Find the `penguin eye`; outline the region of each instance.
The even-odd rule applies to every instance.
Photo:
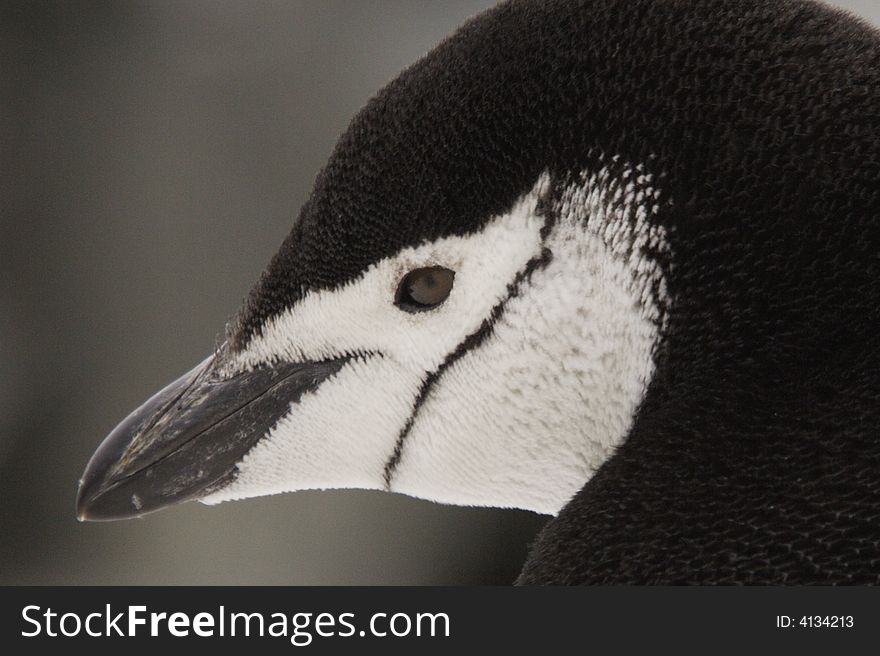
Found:
[[[439,266],[432,266],[412,270],[403,277],[399,284],[395,297],[395,304],[401,309],[408,312],[418,312],[432,309],[444,302],[452,290],[455,272],[449,269]]]

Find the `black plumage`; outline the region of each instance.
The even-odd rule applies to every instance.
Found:
[[[802,0],[587,0],[505,3],[473,20],[389,85],[355,118],[320,176],[298,222],[246,303],[231,333],[233,347],[242,348],[267,318],[281,312],[308,290],[333,287],[360,274],[370,263],[424,240],[477,230],[489,217],[508,208],[547,169],[558,181],[618,154],[623,162],[649,162],[670,202],[657,216],[669,235],[670,255],[660,255],[671,299],[654,377],[626,442],[540,536],[520,578],[520,583],[880,583],[880,89],[880,38],[875,30],[843,12]]]

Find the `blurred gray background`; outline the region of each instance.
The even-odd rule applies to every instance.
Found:
[[[77,479],[97,443],[115,424],[156,390],[201,360],[283,239],[338,136],[354,114],[376,90],[469,17],[493,3],[485,1],[241,2],[33,2],[0,4],[0,209],[0,584],[356,584],[511,583],[531,541],[547,518],[524,512],[446,507],[394,495],[361,491],[306,492],[206,507],[191,502],[139,520],[106,524],[77,524],[73,508]],[[840,0],[836,3],[880,24],[880,1]]]

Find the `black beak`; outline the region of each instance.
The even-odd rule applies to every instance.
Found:
[[[155,395],[133,412],[108,435],[91,458],[81,480],[77,498],[77,513],[80,520],[104,521],[136,517],[176,503],[197,498],[220,488],[233,478],[237,463],[294,403],[340,369],[345,360],[286,364],[256,369],[227,378],[219,372],[218,356],[212,356]]]

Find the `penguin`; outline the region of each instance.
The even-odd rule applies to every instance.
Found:
[[[552,516],[534,544],[517,582],[523,584],[877,584],[880,580],[880,37],[875,29],[853,16],[811,0],[546,0],[509,0],[475,17],[380,91],[354,119],[332,152],[294,226],[209,358],[136,409],[99,445],[81,480],[76,504],[80,520],[127,519],[194,498],[207,504],[304,489],[355,488],[386,490],[442,503],[527,509]]]

